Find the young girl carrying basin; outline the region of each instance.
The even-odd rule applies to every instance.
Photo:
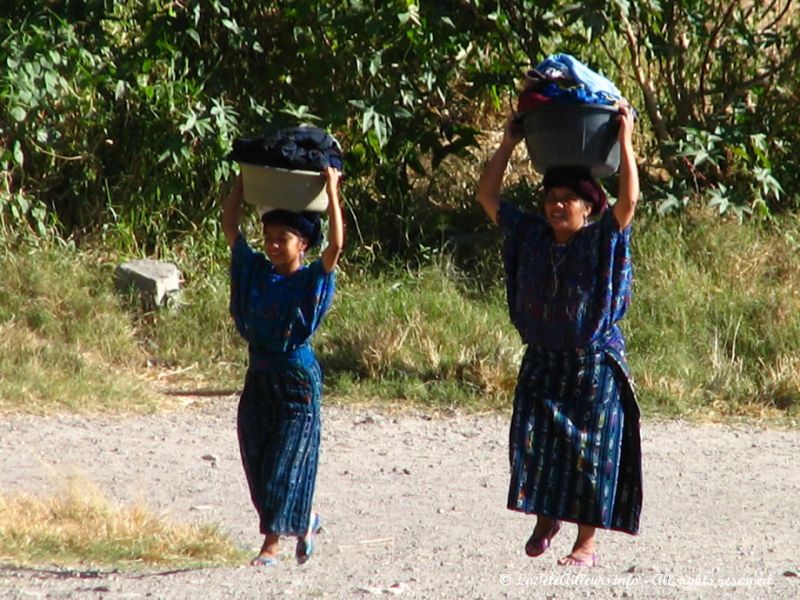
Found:
[[[278,563],[280,537],[296,537],[295,556],[298,563],[304,564],[313,553],[315,537],[322,524],[321,516],[312,509],[320,445],[320,404],[322,389],[322,372],[309,342],[331,305],[335,289],[335,270],[344,242],[343,226],[338,193],[339,170],[329,166],[324,169],[329,225],[328,242],[318,259],[305,263],[305,252],[322,241],[319,213],[271,210],[262,214],[264,253],[249,246],[239,229],[243,190],[242,175],[238,176],[224,204],[222,222],[225,236],[232,253],[230,310],[238,331],[249,344],[249,364],[239,405],[237,424],[242,461],[264,541],[259,553],[250,563],[255,566],[272,566]]]

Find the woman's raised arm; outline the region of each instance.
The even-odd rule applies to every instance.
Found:
[[[620,107],[620,127],[619,132],[620,154],[620,173],[618,198],[612,210],[620,230],[625,229],[632,222],[640,193],[638,171],[632,140],[633,123],[634,119],[630,105],[626,104]]]
[[[480,179],[477,194],[477,200],[492,221],[497,224],[497,215],[500,204],[500,191],[506,167],[515,147],[523,139],[523,132],[521,126],[515,122],[513,115],[506,122],[503,138],[500,145],[493,155],[486,164]]]

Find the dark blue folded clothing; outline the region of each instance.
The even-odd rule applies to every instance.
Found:
[[[342,171],[343,162],[341,146],[331,135],[319,128],[307,126],[301,126],[282,129],[266,137],[252,138],[237,138],[233,144],[233,150],[228,154],[227,159],[244,163],[295,170],[321,171],[330,166]]]

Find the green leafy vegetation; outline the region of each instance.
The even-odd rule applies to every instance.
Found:
[[[410,254],[440,242],[439,232],[464,226],[451,212],[438,209],[449,158],[474,151],[485,126],[496,128],[514,103],[514,93],[525,69],[551,52],[569,51],[612,78],[641,111],[639,144],[646,188],[663,212],[704,202],[724,213],[764,216],[797,208],[798,174],[792,166],[800,141],[800,130],[793,112],[800,54],[800,12],[790,0],[762,4],[680,1],[663,8],[659,4],[616,2],[452,1],[429,3],[342,0],[169,2],[165,0],[137,0],[127,3],[40,1],[14,4],[0,21],[0,100],[3,106],[0,121],[0,223],[7,229],[25,218],[34,235],[42,236],[50,224],[64,237],[100,239],[129,252],[159,253],[185,235],[199,236],[216,228],[216,202],[233,170],[223,158],[236,135],[257,135],[268,124],[315,122],[330,128],[347,149],[345,192],[365,245],[389,255]],[[357,256],[366,260],[376,255],[359,247]]]

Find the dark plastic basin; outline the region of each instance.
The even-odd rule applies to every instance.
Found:
[[[524,112],[519,117],[523,124],[526,143],[533,166],[539,172],[543,174],[551,168],[561,166],[580,166],[588,168],[594,177],[606,177],[615,173],[619,167],[620,153],[617,139],[619,127],[617,109],[609,106],[586,104],[547,104]]]

